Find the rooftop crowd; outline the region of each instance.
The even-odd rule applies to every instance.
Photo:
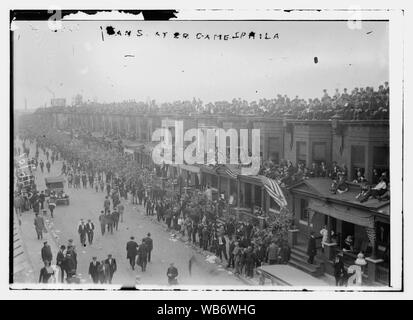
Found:
[[[350,91],[345,88],[342,93],[337,88],[331,96],[325,88],[321,96],[306,100],[296,96],[292,98],[279,94],[275,98],[249,102],[240,98],[229,101],[218,101],[205,104],[199,99],[159,103],[154,100],[145,102],[138,102],[131,100],[118,103],[107,103],[87,102],[77,106],[53,107],[57,110],[75,112],[110,113],[110,112],[127,114],[132,113],[157,113],[191,115],[250,115],[257,116],[286,117],[305,120],[328,120],[335,116],[348,120],[381,120],[389,118],[389,84],[386,82],[376,90],[372,87],[360,88],[355,88]]]

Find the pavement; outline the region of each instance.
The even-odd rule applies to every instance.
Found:
[[[45,221],[48,232],[44,234],[44,238],[51,246],[54,263],[60,244],[67,245],[68,239],[73,239],[78,255],[78,265],[77,274],[83,284],[93,283],[88,275],[88,267],[92,256],[97,256],[99,260],[104,260],[110,252],[117,261],[118,269],[113,278],[113,283],[133,287],[136,283],[136,276],[140,276],[140,285],[158,285],[163,286],[167,284],[166,270],[173,261],[179,272],[178,281],[180,285],[216,285],[233,287],[238,286],[245,286],[246,282],[242,279],[238,278],[230,271],[225,269],[218,263],[209,263],[206,259],[205,253],[197,251],[190,245],[166,231],[163,225],[154,223],[151,219],[146,217],[142,206],[130,204],[130,200],[122,200],[125,206],[124,221],[119,223],[119,229],[112,234],[101,235],[98,217],[103,207],[103,203],[106,193],[96,192],[93,188],[79,189],[67,188],[67,184],[64,189],[70,197],[70,206],[58,205],[55,210],[53,218],[46,216]],[[44,241],[38,240],[33,224],[34,214],[31,210],[22,214],[20,228],[29,267],[25,271],[26,278],[15,278],[16,283],[28,283],[37,282],[39,272],[43,265],[40,253]],[[132,235],[139,244],[149,231],[154,242],[154,248],[152,252],[152,261],[148,264],[146,272],[142,272],[138,266],[132,270],[126,257],[126,243]],[[86,220],[90,218],[95,225],[95,238],[92,244],[82,248],[77,231],[77,227],[81,218]],[[55,176],[60,175],[62,164],[60,160],[53,164],[50,173],[42,173],[39,167],[35,174],[38,190],[45,190],[44,178],[48,176]],[[193,257],[192,271],[190,275],[189,271],[189,261]],[[40,159],[45,160],[45,156],[40,149]],[[31,146],[31,154],[34,154],[34,146]]]

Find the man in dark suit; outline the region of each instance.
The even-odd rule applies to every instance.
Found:
[[[80,241],[82,245],[82,246],[86,247],[86,237],[87,231],[86,226],[83,220],[82,218],[80,224],[78,228],[78,232],[80,236]]]
[[[92,223],[90,219],[88,219],[88,221],[86,225],[86,230],[88,238],[89,245],[91,245],[93,241],[94,233],[94,226],[93,221]]]
[[[89,270],[89,274],[91,277],[93,281],[93,283],[97,284],[99,280],[99,271],[98,271],[100,263],[101,262],[97,261],[97,257],[93,257],[91,263],[90,261]]]
[[[130,237],[130,241],[128,241],[126,246],[127,254],[127,259],[129,259],[132,270],[134,270],[137,252],[138,245],[137,242],[134,241],[134,236]]]
[[[105,215],[106,219],[106,223],[108,228],[107,230],[109,234],[109,231],[112,235],[113,234],[113,230],[114,222],[112,213],[110,213],[110,211]]]
[[[220,235],[217,240],[218,248],[218,255],[221,261],[222,259],[222,253],[224,256],[226,261],[228,262],[228,258],[226,244],[226,240],[224,236],[225,235]]]
[[[137,254],[138,252],[138,261],[137,263],[140,267],[141,265],[142,272],[144,272],[146,271],[146,267],[148,260],[148,252],[146,244],[145,239],[142,239],[142,242],[138,249]]]
[[[146,245],[147,252],[148,262],[151,262],[151,252],[153,249],[153,241],[150,233],[148,233],[146,238],[144,238],[144,241]]]
[[[112,282],[112,279],[115,272],[116,272],[117,268],[116,260],[114,258],[113,259],[111,254],[109,254],[107,259],[105,260],[105,264],[107,264],[109,268],[109,284],[113,283]]]
[[[65,258],[64,251],[66,248],[63,244],[62,246],[61,244],[60,249],[57,254],[56,263],[56,264],[60,269],[60,273],[61,281],[63,284],[64,280],[64,262]]]
[[[115,209],[112,213],[113,225],[117,232],[118,228],[119,220],[120,216],[118,211]]]
[[[41,255],[43,262],[47,261],[50,262],[52,261],[52,257],[53,257],[52,253],[51,248],[47,243],[45,240],[44,245],[41,250]]]
[[[309,257],[307,262],[311,264],[315,263],[314,262],[314,258],[317,252],[316,251],[316,242],[313,230],[310,234],[310,237],[308,242],[307,253]]]

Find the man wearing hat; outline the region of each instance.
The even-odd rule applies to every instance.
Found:
[[[34,222],[35,228],[37,235],[38,240],[43,239],[43,231],[45,228],[44,218],[37,213],[36,212]]]
[[[82,246],[86,247],[86,237],[87,231],[86,226],[82,218],[78,227],[78,232],[80,236],[80,241],[82,245]]]
[[[317,252],[316,247],[316,243],[315,238],[313,230],[310,234],[310,237],[308,241],[307,252],[308,258],[307,262],[310,264],[313,264],[314,262],[314,257],[316,256]]]
[[[89,245],[91,245],[93,241],[94,233],[94,226],[93,221],[92,223],[90,219],[88,219],[88,221],[86,225],[87,234],[88,238]]]
[[[127,259],[129,259],[132,270],[134,270],[137,252],[138,245],[136,241],[134,241],[134,237],[132,235],[130,238],[130,241],[127,242],[126,251],[127,249]]]
[[[47,243],[47,241],[44,241],[44,245],[41,250],[41,256],[44,263],[46,261],[51,262],[53,257],[52,252],[50,247]]]
[[[56,264],[60,269],[60,275],[61,281],[63,284],[64,280],[64,261],[65,259],[64,250],[67,248],[63,245],[61,245],[59,250],[57,254],[56,263]]]
[[[108,254],[108,258],[105,260],[105,264],[107,264],[109,268],[109,284],[113,283],[112,282],[112,279],[115,272],[116,272],[117,268],[116,260],[113,257],[112,259],[112,254]]]
[[[147,250],[147,254],[148,262],[151,262],[151,252],[153,249],[153,241],[150,233],[148,233],[146,238],[144,238],[144,241],[146,245]]]
[[[93,283],[97,284],[99,280],[99,268],[100,262],[98,261],[96,256],[94,256],[91,261],[89,267],[89,274],[91,277],[93,281]]]

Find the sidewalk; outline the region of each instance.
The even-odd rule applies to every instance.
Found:
[[[53,256],[52,265],[55,264],[58,247],[56,241],[58,241],[58,236],[55,234],[50,232],[53,222],[49,218],[45,216],[44,219],[48,232],[43,234],[43,240],[38,240],[34,225],[34,213],[31,211],[27,211],[22,214],[20,227],[22,244],[27,257],[27,261],[29,268],[26,273],[31,276],[24,281],[20,281],[18,282],[31,283],[37,283],[40,270],[44,265],[44,264],[41,258],[41,250],[44,241],[47,241],[51,248]]]
[[[28,260],[27,252],[25,249],[24,242],[22,239],[22,234],[18,217],[14,213],[13,220],[13,283],[30,283],[35,281],[32,268]]]

